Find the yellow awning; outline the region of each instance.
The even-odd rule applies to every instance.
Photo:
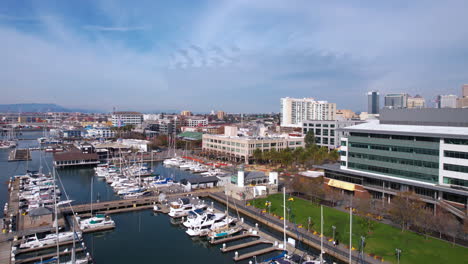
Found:
[[[329,186],[335,187],[341,189],[352,191],[355,191],[355,184],[350,183],[338,180],[332,179],[330,179],[328,183]]]

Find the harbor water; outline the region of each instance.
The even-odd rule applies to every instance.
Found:
[[[181,225],[176,223],[168,215],[154,213],[150,210],[139,211],[115,214],[111,215],[116,224],[116,228],[111,231],[84,235],[84,241],[96,263],[195,263],[234,263],[233,259],[234,253],[221,253],[220,249],[221,245],[212,246],[204,238],[192,238],[187,235]],[[67,194],[69,199],[74,200],[73,204],[89,203],[91,199],[91,183],[93,187],[93,201],[102,201],[119,199],[108,184],[94,176],[94,170],[90,168],[81,168],[58,169],[58,176],[61,182],[60,187],[64,186],[63,195]],[[4,205],[8,200],[8,193],[7,186],[10,176],[25,174],[27,170],[38,170],[42,166],[43,173],[49,173],[52,165],[52,154],[38,151],[32,151],[32,161],[8,162],[8,154],[10,150],[0,150],[0,204]],[[166,168],[160,163],[154,163],[155,172],[164,177],[172,177],[176,180],[197,176],[174,168]],[[24,132],[19,143],[19,148],[38,146],[37,138],[41,136],[42,132]],[[240,255],[244,253],[268,247],[269,245],[261,245],[238,251]],[[258,261],[279,254],[271,253],[258,258]],[[248,263],[253,258],[237,263]],[[62,195],[62,200],[68,199]],[[229,245],[240,243],[234,242]]]

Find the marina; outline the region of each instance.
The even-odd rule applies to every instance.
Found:
[[[113,243],[123,243],[131,247],[131,239],[149,239],[145,234],[155,224],[159,225],[158,232],[168,232],[179,239],[177,243],[187,240],[195,245],[204,245],[201,252],[205,252],[205,263],[230,263],[234,262],[247,263],[253,260],[254,255],[258,260],[271,258],[284,250],[281,236],[276,237],[264,232],[253,222],[238,218],[239,214],[244,215],[239,207],[229,205],[231,218],[236,219],[237,223],[231,227],[223,227],[225,231],[218,231],[219,238],[190,237],[180,231],[185,217],[179,218],[179,224],[174,224],[168,219],[176,219],[165,215],[171,212],[170,204],[181,199],[189,198],[191,204],[196,204],[203,200],[218,214],[225,214],[224,210],[218,207],[227,202],[222,198],[223,189],[218,187],[212,188],[203,188],[187,191],[177,185],[154,189],[152,195],[127,199],[123,199],[112,190],[110,184],[96,176],[93,169],[85,168],[79,169],[63,169],[59,171],[57,177],[61,180],[58,186],[67,199],[74,200],[70,206],[66,205],[58,207],[58,225],[63,228],[69,229],[74,225],[76,231],[83,232],[83,240],[59,242],[60,256],[66,261],[70,257],[71,245],[84,243],[86,245],[75,249],[74,252],[78,255],[106,263],[107,259],[102,259]],[[17,228],[0,235],[4,256],[10,256],[11,245],[18,246],[24,238],[41,232],[54,233],[53,221],[37,227],[27,227],[24,223],[28,215],[16,214]],[[15,249],[13,258],[9,258],[10,263],[29,263],[55,257],[58,253],[53,253],[56,243],[36,248]],[[159,174],[172,177],[177,180],[186,179],[195,179],[199,176],[178,168],[168,167],[158,164],[154,171]],[[89,217],[96,217],[100,214],[104,216],[111,215],[115,226],[99,226],[86,230],[80,228],[80,220]],[[20,209],[19,200],[15,199],[20,188],[20,178],[16,178],[10,183],[12,187],[4,214],[10,216]],[[33,151],[33,160],[26,165],[32,167],[50,162],[52,155]],[[123,255],[121,261],[117,252],[114,263],[125,263]],[[126,229],[133,230],[138,226],[138,232],[133,232],[131,236]],[[172,227],[168,230],[160,228],[168,224]],[[70,188],[77,184],[77,180],[81,183],[79,188]],[[142,254],[140,261],[144,262],[146,254]],[[35,160],[44,154],[43,161]],[[44,174],[48,175],[49,170],[44,167]],[[124,241],[117,238],[126,235]],[[199,255],[199,250],[191,254]],[[156,242],[160,247],[164,247],[161,243]],[[171,235],[163,235],[169,239]],[[147,214],[156,209],[155,213]],[[140,233],[140,238],[134,237]],[[88,202],[92,196],[92,203]],[[20,143],[29,143],[24,140]],[[47,182],[46,178],[40,181]],[[39,255],[29,256],[33,253]],[[138,252],[144,252],[138,248]]]

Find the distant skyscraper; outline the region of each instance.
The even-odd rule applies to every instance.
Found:
[[[286,97],[287,98],[281,98],[281,126],[302,125],[302,122],[306,120],[335,120],[336,107],[336,103],[329,103],[326,101],[316,101],[312,98],[303,98],[299,99]]]
[[[378,114],[380,109],[379,104],[380,99],[379,94],[377,91],[371,91],[369,92],[368,93],[368,114]]]
[[[409,96],[407,100],[407,108],[424,108],[425,106],[425,99],[419,95],[417,95],[413,97]]]
[[[441,95],[440,98],[440,108],[456,108],[457,106],[457,96],[455,95]]]
[[[407,94],[401,93],[403,94],[387,94],[384,99],[385,107],[386,108],[397,108],[395,109],[402,108],[407,108],[407,102],[408,94]]]
[[[223,111],[218,111],[217,113],[217,117],[219,120],[223,120],[225,116],[225,112]]]
[[[462,87],[462,97],[468,97],[468,84],[464,84]]]
[[[462,97],[458,98],[457,103],[457,107],[460,108],[468,108],[468,84],[464,84],[462,87]]]

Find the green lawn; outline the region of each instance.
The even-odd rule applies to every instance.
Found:
[[[426,240],[424,236],[408,231],[403,232],[399,229],[379,222],[375,222],[373,229],[369,234],[367,231],[367,227],[359,216],[353,215],[353,247],[358,248],[360,237],[364,236],[366,240],[365,252],[374,254],[383,257],[385,261],[396,263],[395,249],[398,248],[402,249],[400,263],[419,263],[423,264],[438,263],[468,263],[468,249],[460,246],[454,246],[450,243],[436,239],[430,238]],[[312,223],[311,229],[320,231],[320,207],[308,201],[297,198],[292,201],[287,201],[287,207],[291,208],[291,221],[299,224],[303,224],[303,228],[307,229],[308,217],[311,217]],[[324,234],[328,237],[332,237],[332,225],[336,226],[336,238],[343,244],[349,244],[349,214],[343,212],[329,207],[324,207]],[[283,198],[282,194],[274,194],[266,198],[258,199],[251,202],[253,206],[260,208],[266,208],[265,203],[267,200],[271,202],[270,210],[272,214],[283,215]]]

